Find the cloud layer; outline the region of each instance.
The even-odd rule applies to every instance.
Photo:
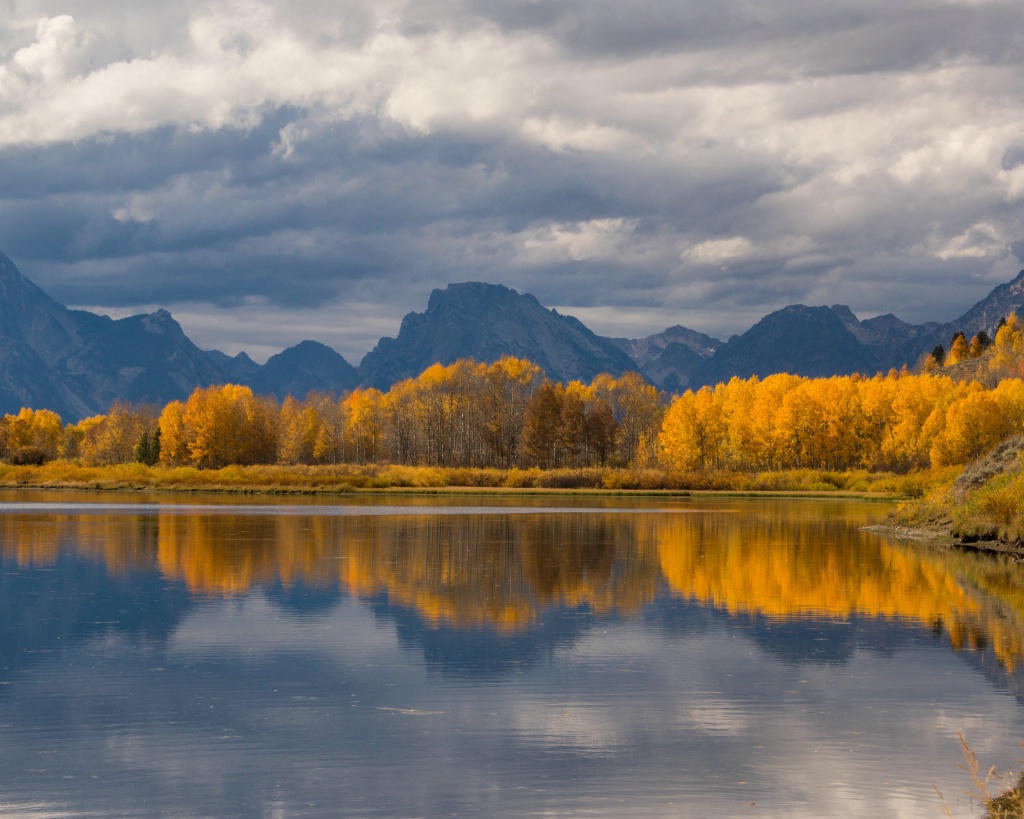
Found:
[[[165,305],[204,346],[271,352],[311,334],[356,361],[410,309],[423,309],[429,290],[453,281],[484,280],[515,286],[609,334],[646,335],[676,322],[726,337],[786,303],[849,303],[861,317],[892,311],[909,321],[948,320],[1018,272],[1024,237],[1024,96],[1019,35],[1024,13],[1017,2],[812,3],[650,2],[637,7],[608,2],[405,2],[179,3],[5,0],[0,9],[0,148],[0,248],[59,300],[119,314]]]

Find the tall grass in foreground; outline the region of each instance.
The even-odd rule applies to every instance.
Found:
[[[732,472],[678,472],[655,469],[588,468],[576,469],[519,469],[418,467],[395,465],[274,466],[236,466],[207,470],[185,467],[171,468],[134,463],[104,466],[84,466],[73,461],[55,460],[40,466],[0,464],[0,486],[99,489],[148,489],[178,491],[215,491],[305,493],[343,493],[348,491],[395,489],[454,490],[466,489],[523,490],[681,491],[859,493],[920,498],[949,477],[946,470],[927,470],[904,475],[870,472],[865,470],[835,471],[805,469],[758,473]]]
[[[957,732],[964,758],[961,768],[970,774],[974,790],[968,792],[972,799],[977,799],[985,808],[984,819],[1024,819],[1024,772],[1015,775],[1011,772],[1004,774],[997,773],[994,765],[983,774],[976,752],[969,746],[962,733]],[[952,812],[941,791],[935,787],[946,815],[952,817]]]

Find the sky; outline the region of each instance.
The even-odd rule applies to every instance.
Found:
[[[891,312],[910,322],[952,320],[1024,267],[1024,5],[1018,0],[772,0],[652,0],[636,3],[584,0],[291,0],[287,3],[129,0],[0,0],[0,250],[59,302],[117,317],[166,307],[198,345],[260,359],[309,337],[330,345],[355,365],[382,335],[396,336],[402,315],[425,309],[430,290],[466,280],[504,284],[578,318],[602,335],[643,337],[677,323],[725,339],[786,304],[848,304],[861,319]]]

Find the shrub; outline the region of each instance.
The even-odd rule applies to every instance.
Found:
[[[22,447],[12,451],[8,457],[9,462],[14,465],[25,466],[42,466],[48,459],[47,454],[41,449],[37,447]]]

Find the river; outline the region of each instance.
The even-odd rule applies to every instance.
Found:
[[[883,519],[891,504],[853,500],[456,496],[372,496],[282,499],[40,491],[0,493],[0,816],[139,817],[474,816],[919,817],[979,815],[957,738],[960,731],[986,768],[1017,766],[1024,736],[1024,569],[1011,559],[931,549],[862,530]]]

